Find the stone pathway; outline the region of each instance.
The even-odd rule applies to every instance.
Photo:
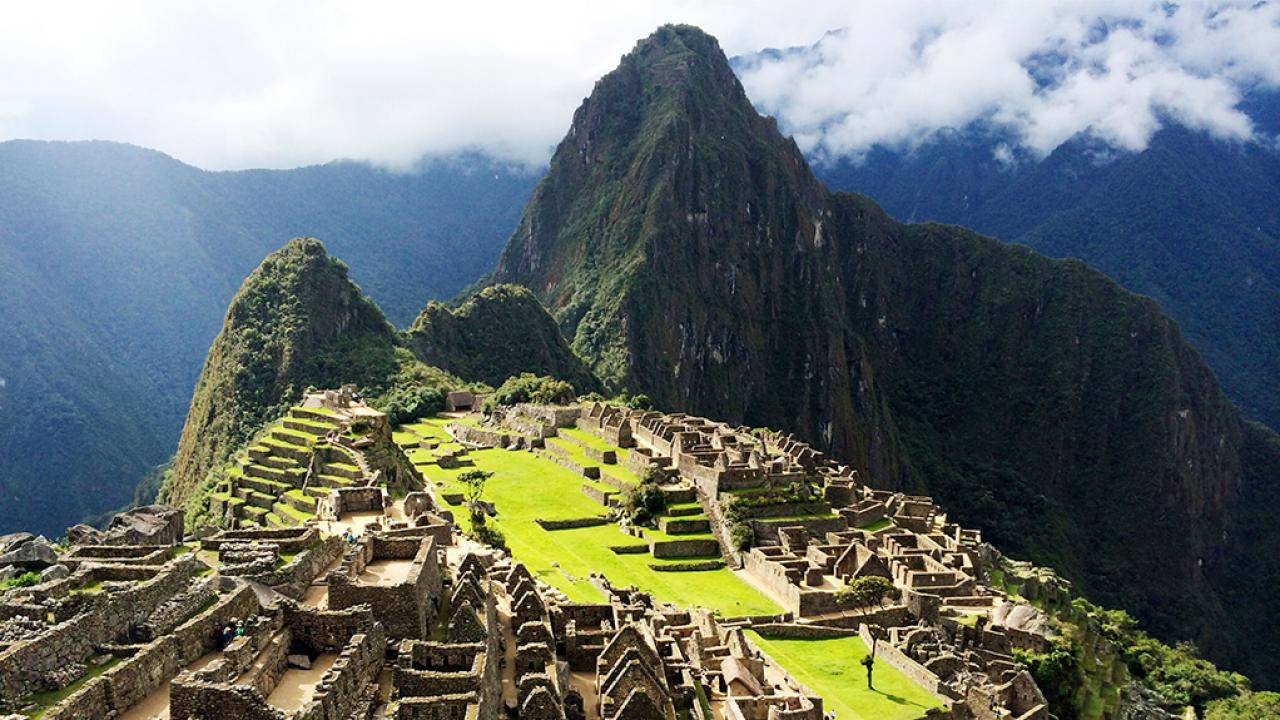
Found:
[[[287,669],[267,699],[267,703],[286,712],[292,712],[300,709],[312,699],[316,687],[325,673],[334,664],[338,655],[327,653],[320,655],[313,660],[310,669],[302,669],[291,667]]]
[[[169,720],[170,681],[166,680],[163,684],[136,705],[119,715],[117,720]],[[202,668],[223,655],[219,650],[205,655],[188,665],[186,669],[194,671]]]

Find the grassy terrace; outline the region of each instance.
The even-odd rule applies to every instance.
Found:
[[[610,546],[644,546],[646,541],[623,533],[615,524],[573,529],[547,531],[535,523],[535,519],[560,520],[603,516],[608,510],[580,492],[585,479],[551,461],[528,452],[483,449],[470,451],[468,457],[475,467],[495,473],[486,488],[486,499],[496,505],[499,515],[489,521],[502,531],[512,553],[535,573],[577,602],[603,602],[603,595],[586,579],[590,572],[601,572],[617,586],[634,585],[653,594],[658,599],[685,605],[696,604],[719,611],[724,617],[781,613],[780,608],[725,569],[704,571],[660,572],[649,566],[699,559],[660,560],[646,553],[616,554]],[[433,464],[419,466],[440,490],[461,492],[455,478],[473,466],[445,470]],[[654,539],[686,539],[700,535],[671,536],[651,530]],[[468,521],[460,507],[455,506],[455,516],[464,527]],[[443,422],[431,418],[426,425]]]
[[[627,485],[638,485],[641,479],[637,474],[620,464],[623,460],[623,455],[618,456],[618,464],[607,464],[601,463],[587,455],[579,445],[562,439],[550,438],[545,441],[549,447],[553,445],[563,450],[562,454],[583,466],[597,466],[603,475],[607,475]],[[612,449],[616,452],[623,452],[605,444],[602,449]]]
[[[923,715],[928,708],[944,706],[942,699],[927,691],[884,662],[877,660],[873,675],[875,690],[867,690],[865,668],[859,663],[869,650],[859,637],[817,640],[767,639],[752,631],[747,632],[751,640],[803,684],[824,698],[824,711],[834,711],[838,720],[913,720]]]

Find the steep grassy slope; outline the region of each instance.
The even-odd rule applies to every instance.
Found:
[[[496,286],[484,288],[454,310],[438,302],[429,303],[406,332],[406,345],[426,364],[446,370],[460,377],[497,387],[507,378],[529,371],[570,381],[580,394],[597,389],[597,382],[581,361],[568,346],[554,321],[530,290],[520,286]]]
[[[223,329],[215,340],[196,387],[171,474],[162,490],[162,498],[175,503],[186,502],[210,470],[226,461],[230,454],[270,420],[280,415],[310,385],[329,388],[348,381],[367,387],[383,387],[398,369],[395,331],[372,302],[348,279],[345,265],[327,255],[320,241],[299,237],[268,257],[246,280],[229,307]]]
[[[0,338],[0,457],[0,532],[21,527],[53,534],[88,515],[120,507],[149,468],[171,456],[202,361],[239,284],[264,256],[294,236],[320,236],[339,254],[356,265],[355,277],[398,323],[409,323],[427,299],[451,297],[490,269],[535,180],[476,156],[426,165],[414,172],[394,173],[356,163],[338,163],[286,171],[205,172],[153,151],[108,142],[58,143],[15,141],[0,143]]]
[[[931,490],[965,523],[985,527],[1005,549],[1056,565],[1100,602],[1132,609],[1163,637],[1196,639],[1218,658],[1252,673],[1263,669],[1256,633],[1277,640],[1275,628],[1256,630],[1241,620],[1254,599],[1239,594],[1232,570],[1250,554],[1227,529],[1245,527],[1273,539],[1275,526],[1257,526],[1239,511],[1242,495],[1263,492],[1277,480],[1242,465],[1246,428],[1205,365],[1158,308],[1077,262],[1054,261],[951,226],[898,224],[865,198],[830,193],[814,178],[796,146],[753,110],[714,39],[690,27],[665,27],[639,44],[582,104],[499,262],[492,282],[525,284],[546,303],[580,355],[611,385],[649,393],[658,405],[745,423],[789,428],[846,459],[878,486]]]

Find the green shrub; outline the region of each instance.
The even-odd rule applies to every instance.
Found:
[[[886,578],[877,576],[866,576],[854,579],[835,592],[835,596],[837,603],[844,606],[861,607],[881,604],[886,597],[896,596],[897,589],[893,582]]]
[[[471,530],[467,536],[478,542],[484,543],[497,548],[506,549],[505,537],[503,533],[494,526],[486,524],[473,524]]]
[[[1265,718],[1280,718],[1280,693],[1264,691],[1244,693],[1236,697],[1216,700],[1208,703],[1205,720],[1261,720]]]
[[[0,589],[4,589],[30,587],[40,583],[40,574],[34,571],[30,571],[0,583]]]
[[[486,413],[491,412],[499,405],[513,405],[521,403],[552,404],[566,404],[576,401],[576,394],[572,385],[564,381],[545,376],[536,376],[530,373],[509,378],[486,399],[482,408]]]
[[[754,544],[755,540],[754,531],[749,523],[741,522],[737,522],[730,527],[730,542],[734,549],[741,551],[749,550]]]
[[[635,487],[627,494],[623,504],[623,509],[633,525],[646,525],[665,510],[666,506],[665,496],[656,482],[644,481]]]

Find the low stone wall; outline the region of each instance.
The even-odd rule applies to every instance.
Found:
[[[598,517],[578,518],[559,520],[536,519],[534,522],[547,531],[579,528],[606,525],[612,522],[609,518],[602,516]]]
[[[299,599],[319,575],[343,554],[344,544],[340,536],[331,536],[318,541],[316,545],[304,550],[283,567],[247,577],[247,578],[266,585],[290,598]]]
[[[827,532],[839,532],[847,529],[847,521],[839,515],[828,518],[822,518],[788,521],[775,521],[771,522],[758,519],[749,520],[758,541],[779,542],[778,529],[784,527],[804,527],[811,537],[824,537]]]
[[[600,479],[601,475],[599,466],[584,466],[563,455],[547,450],[534,450],[535,454],[558,464],[588,479],[596,480]]]
[[[828,515],[832,512],[830,505],[824,501],[815,501],[813,502],[794,502],[752,507],[743,505],[742,509],[743,517],[747,519],[762,519],[812,515]],[[796,520],[798,525],[806,520]],[[815,519],[829,519],[824,517]]]
[[[885,662],[905,675],[914,682],[930,692],[939,695],[946,695],[948,691],[936,675],[895,647],[889,642],[882,641],[876,644],[876,659]],[[873,646],[873,640],[867,625],[861,624],[858,633],[869,650]]]
[[[659,572],[684,572],[717,570],[726,566],[724,560],[704,560],[700,561],[693,561],[669,563],[649,563],[650,569]]]
[[[691,539],[687,540],[652,541],[650,545],[650,553],[656,558],[674,558],[713,555],[719,554],[719,544],[713,539]]]
[[[43,635],[14,644],[0,654],[0,702],[15,700],[37,690],[47,689],[45,685],[55,672],[82,662],[99,646],[110,642],[130,626],[143,624],[155,609],[170,598],[186,589],[200,564],[189,554],[172,562],[154,577],[126,589],[96,594],[89,603],[89,611],[56,625]]]
[[[217,648],[211,628],[225,624],[233,618],[246,618],[258,612],[259,606],[256,594],[249,586],[241,584],[206,610],[192,617],[171,633],[148,645],[135,655],[94,679],[43,715],[44,720],[101,720],[131,708],[192,662]]]
[[[580,489],[585,495],[601,505],[609,505],[611,499],[619,493],[617,489],[606,490],[590,484],[583,484]]]
[[[138,565],[161,565],[167,560],[172,548],[168,546],[157,546],[81,545],[72,547],[68,552],[59,557],[59,562],[73,572],[85,562]]]
[[[314,544],[320,540],[320,534],[315,528],[309,527],[302,528],[294,527],[290,528],[226,530],[200,540],[202,550],[219,551],[223,543],[258,542],[268,542],[277,546],[282,553],[297,553]]]
[[[796,639],[813,640],[849,637],[858,635],[858,631],[853,628],[845,628],[796,623],[767,623],[754,626],[751,628],[764,637],[772,639]]]

